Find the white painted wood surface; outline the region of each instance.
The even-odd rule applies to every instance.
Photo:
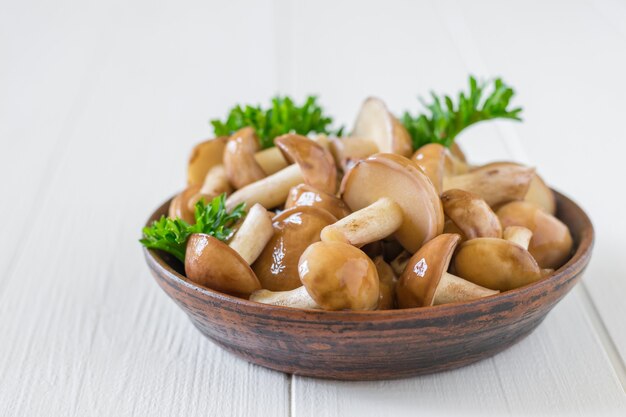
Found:
[[[626,408],[624,360],[626,356],[626,269],[621,255],[626,229],[621,209],[625,200],[621,192],[626,81],[626,5],[615,0],[562,2],[432,1],[355,2],[266,0],[227,2],[0,2],[0,191],[4,197],[0,276],[0,416],[236,415],[245,416],[514,415],[624,415]],[[468,72],[486,76],[501,75],[518,89],[518,103],[525,107],[523,124],[501,123],[471,129],[460,141],[475,161],[510,158],[536,165],[551,184],[576,198],[590,213],[597,229],[596,250],[583,282],[549,316],[533,335],[502,354],[461,370],[407,380],[370,383],[342,383],[287,376],[241,362],[204,339],[170,300],[151,281],[136,240],[148,211],[183,185],[186,156],[193,143],[209,135],[208,118],[222,115],[233,102],[261,102],[277,91],[301,96],[314,91],[339,120],[350,125],[360,101],[367,95],[381,95],[395,112],[416,106],[415,94],[460,89]]]

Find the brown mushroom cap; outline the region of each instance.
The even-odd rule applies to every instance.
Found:
[[[435,293],[443,274],[447,271],[453,252],[460,240],[460,236],[455,234],[441,234],[424,245],[410,258],[396,286],[396,295],[399,308],[409,308],[433,305]]]
[[[528,228],[533,234],[529,244],[528,250],[541,268],[557,269],[565,263],[571,252],[573,241],[568,227],[558,219],[534,204],[526,201],[516,201],[503,206],[496,212],[503,227],[514,226],[522,226]]]
[[[312,244],[305,250],[300,258],[298,266],[300,280],[313,300],[325,310],[373,310],[378,306],[379,298],[379,280],[375,266],[371,259],[360,250],[350,245],[339,242],[318,242]]]
[[[260,283],[251,268],[241,256],[227,245],[216,238],[205,234],[192,234],[188,240],[185,259],[185,271],[187,278],[196,283],[211,289],[229,294],[247,298],[254,291],[261,289]]]
[[[222,164],[222,160],[226,142],[228,138],[226,137],[219,137],[217,138],[205,141],[198,144],[194,147],[189,158],[187,176],[189,185],[202,185],[209,170],[216,165]]]
[[[255,158],[255,154],[260,148],[259,141],[253,128],[249,127],[245,127],[232,134],[228,140],[224,151],[223,162],[226,172],[228,178],[233,187],[237,189],[266,177],[266,174]]]
[[[175,219],[176,218],[180,218],[190,224],[195,224],[195,207],[190,207],[190,203],[197,195],[201,187],[201,184],[192,184],[171,200],[168,212],[168,217]]]
[[[502,229],[499,219],[486,202],[479,196],[470,192],[457,189],[453,189],[445,192],[441,195],[444,213],[462,232],[467,239],[471,239],[479,237],[491,237],[502,238]]]
[[[403,213],[403,218],[400,227],[394,234],[400,243],[410,252],[414,252],[424,243],[442,232],[444,220],[442,205],[438,195],[433,185],[428,178],[416,164],[408,159],[394,154],[377,154],[358,162],[347,174],[344,178],[341,187],[342,198],[353,211],[359,210],[371,205],[380,199],[386,197],[392,200],[399,205]]]
[[[358,137],[371,140],[377,144],[378,152],[387,153],[393,153],[408,157],[412,154],[412,143],[411,138],[406,129],[389,111],[383,101],[377,98],[371,97],[365,100],[360,110],[351,136]]]
[[[440,195],[443,185],[444,169],[446,157],[447,149],[440,144],[434,143],[430,143],[421,147],[415,152],[411,158],[421,168],[431,181]]]
[[[298,275],[297,265],[301,255],[309,245],[320,240],[320,231],[326,226],[335,222],[336,218],[326,211],[318,208],[306,206],[297,206],[282,212],[273,218],[274,234],[252,266],[263,288],[273,291],[285,291],[294,289],[302,285]]]
[[[327,211],[338,219],[340,219],[350,214],[350,211],[346,204],[338,197],[316,189],[306,184],[300,184],[291,188],[285,204],[285,210],[297,206],[310,206],[319,208]]]
[[[556,211],[556,200],[553,192],[539,175],[535,173],[530,183],[529,188],[524,198],[524,200],[532,203],[538,206],[551,215],[555,215]]]
[[[304,136],[293,134],[287,134],[276,138],[274,141],[275,145],[282,151],[285,158],[298,164],[302,173],[305,183],[315,188],[330,194],[335,194],[337,187],[337,172],[334,160],[332,156],[328,150],[314,141]]]
[[[517,288],[536,281],[542,278],[542,270],[530,253],[524,248],[516,243],[496,238],[476,238],[465,242],[460,245],[454,260],[454,267],[457,275],[478,285],[496,290],[505,291]]]

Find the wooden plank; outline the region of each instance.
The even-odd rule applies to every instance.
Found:
[[[490,415],[551,414],[619,413],[626,410],[624,394],[577,290],[562,302],[535,333],[518,345],[494,358],[454,372],[399,381],[371,383],[342,383],[293,377],[293,409],[296,416],[363,415],[447,415],[481,413]],[[542,90],[534,90],[534,81],[542,75],[517,72],[511,76],[489,60],[480,58],[484,45],[463,39],[469,28],[474,31],[476,15],[486,15],[480,29],[493,37],[491,22],[498,16],[489,13],[491,4],[467,5],[474,13],[467,18],[461,13],[446,15],[457,3],[392,3],[387,13],[381,13],[378,4],[360,1],[354,18],[344,25],[344,31],[297,34],[298,50],[320,57],[314,65],[297,54],[293,89],[298,92],[310,85],[337,108],[332,109],[345,120],[356,111],[360,98],[373,93],[381,95],[394,111],[414,105],[409,99],[424,86],[431,86],[437,91],[449,91],[461,87],[468,71],[480,75],[490,69],[489,75],[503,73],[520,92],[520,102],[524,103],[523,86],[518,86],[518,80],[526,76],[526,88],[539,94]],[[536,161],[547,178],[552,178],[553,170],[542,170],[548,161],[540,161],[515,138],[522,125],[498,124],[478,126],[469,130],[460,140],[472,161],[483,162],[496,159],[514,158],[523,162]],[[294,12],[294,27],[305,27],[316,22],[326,27],[339,27],[349,10],[356,10],[355,4],[330,5],[318,2],[313,6],[300,5]],[[513,43],[519,49],[527,32],[524,20],[520,18],[515,25],[503,18],[499,23],[510,26],[507,33],[518,33],[520,38]],[[491,56],[506,60],[515,52],[504,48],[505,40],[497,36],[500,48],[490,48]],[[516,16],[533,16],[539,6],[534,7]],[[533,55],[527,50],[518,60],[528,60]],[[339,88],[332,80],[349,80]],[[331,6],[334,13],[320,13]],[[385,50],[386,45],[394,45],[392,50]],[[325,62],[333,62],[332,66],[324,67]],[[468,27],[455,27],[460,23]]]
[[[66,150],[54,155],[54,166],[41,193],[28,199],[36,208],[24,233],[24,243],[9,274],[1,276],[0,313],[0,415],[116,415],[238,415],[288,415],[289,377],[248,364],[222,351],[199,334],[179,309],[157,287],[146,269],[137,239],[148,212],[184,184],[185,163],[192,143],[210,135],[207,119],[212,115],[221,115],[233,100],[263,100],[272,93],[274,66],[272,50],[273,35],[263,23],[271,18],[270,2],[245,3],[251,14],[240,16],[241,3],[214,5],[198,2],[188,9],[178,5],[120,4],[104,32],[103,59],[89,76],[95,81],[82,87],[83,99],[65,129]],[[52,32],[67,24],[66,13],[55,14]],[[265,47],[243,54],[252,39]],[[25,139],[16,128],[14,141]],[[3,253],[12,242],[3,240]],[[76,17],[92,18],[91,11]],[[63,46],[73,47],[69,39]],[[47,82],[54,83],[56,74]]]

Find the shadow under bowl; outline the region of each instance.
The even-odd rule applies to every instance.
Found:
[[[159,251],[143,249],[148,265],[158,284],[181,308],[202,333],[223,348],[252,363],[283,372],[312,377],[347,380],[376,380],[402,378],[457,368],[491,356],[509,347],[529,334],[540,324],[547,314],[577,283],[589,261],[593,247],[594,231],[590,220],[583,210],[567,197],[555,191],[557,202],[557,216],[570,228],[574,241],[574,253],[567,263],[547,278],[523,287],[493,296],[469,302],[411,309],[357,312],[308,310],[266,305],[220,293],[193,283],[182,274],[182,265],[175,259]],[[151,215],[149,223],[167,213],[168,201]]]

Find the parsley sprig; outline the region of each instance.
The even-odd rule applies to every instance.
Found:
[[[291,98],[277,96],[272,99],[271,106],[265,109],[260,106],[245,105],[244,107],[237,105],[231,109],[225,121],[217,119],[211,120],[216,136],[227,136],[244,127],[250,126],[254,128],[260,140],[262,149],[274,146],[273,139],[285,133],[295,133],[306,135],[310,133],[342,135],[343,127],[334,131],[330,126],[334,120],[324,113],[323,109],[318,105],[316,96],[309,96],[303,105],[299,106],[295,104]]]
[[[238,204],[230,213],[225,207],[226,194],[214,198],[208,205],[202,198],[195,206],[195,217],[196,223],[192,225],[179,218],[173,219],[163,216],[158,220],[153,222],[152,225],[143,229],[143,237],[139,242],[146,247],[152,249],[158,249],[168,252],[184,263],[187,240],[193,233],[205,233],[225,242],[234,233],[232,228],[237,221],[245,216],[245,203]]]
[[[514,95],[514,90],[499,78],[494,79],[490,94],[486,95],[487,83],[478,83],[474,77],[470,76],[469,81],[469,93],[461,92],[456,104],[448,94],[441,97],[431,92],[433,102],[429,104],[424,100],[420,98],[420,102],[426,107],[428,113],[412,116],[409,112],[405,112],[402,118],[402,122],[407,129],[412,138],[414,150],[428,143],[439,143],[447,147],[451,146],[457,135],[464,129],[478,122],[499,118],[521,120],[520,115],[522,108],[509,108],[510,101]]]

